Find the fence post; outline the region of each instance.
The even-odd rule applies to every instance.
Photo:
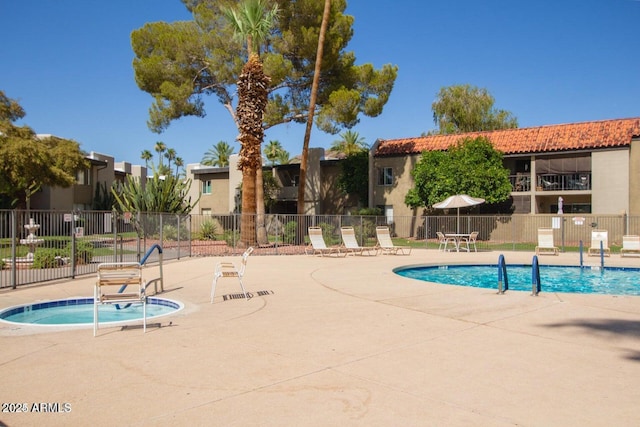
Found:
[[[71,251],[70,255],[71,261],[71,278],[75,278],[76,268],[76,218],[77,216],[76,211],[72,211],[71,216],[72,214],[71,229]]]
[[[12,261],[11,272],[11,283],[12,289],[16,289],[17,285],[17,267],[16,263],[17,259],[17,215],[15,210],[11,210],[11,237],[12,241],[11,246],[11,257]]]

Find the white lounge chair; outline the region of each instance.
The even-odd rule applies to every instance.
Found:
[[[323,237],[322,230],[320,227],[313,226],[308,228],[308,234],[310,242],[310,247],[305,247],[305,253],[311,255],[317,255],[326,256],[335,255],[337,256],[346,255],[346,253],[342,254],[339,247],[328,247],[325,242]]]
[[[213,279],[210,298],[212,304],[214,300],[215,292],[218,279],[223,278],[238,278],[244,298],[248,300],[246,291],[243,284],[242,279],[246,271],[247,259],[254,249],[253,247],[248,247],[242,255],[241,265],[238,267],[231,262],[219,262],[216,266]]]
[[[391,254],[396,255],[399,253],[403,255],[409,255],[411,251],[411,246],[395,246],[391,238],[389,228],[386,226],[376,226],[376,234],[378,242],[377,248],[384,254]]]
[[[452,243],[455,248],[456,244],[456,240],[452,237],[446,237],[443,233],[438,231],[436,235],[438,239],[439,247],[438,249],[441,251],[447,251],[447,247],[448,243]]]
[[[377,255],[378,251],[377,247],[364,247],[359,245],[356,239],[355,234],[355,230],[350,226],[342,226],[341,229],[341,234],[343,242],[343,249],[347,254],[358,255]]]
[[[640,256],[640,236],[636,235],[623,235],[623,246],[620,251],[621,256],[628,256],[633,255]]]
[[[535,249],[536,255],[547,254],[558,255],[559,251],[559,248],[555,246],[554,241],[553,229],[549,228],[538,228],[538,244]]]
[[[119,310],[122,303],[123,309],[128,307],[132,304],[142,304],[143,310],[143,329],[146,333],[146,306],[147,298],[145,293],[146,283],[142,276],[142,269],[140,263],[134,262],[115,262],[113,263],[102,263],[98,265],[97,273],[98,275],[94,288],[94,336],[96,336],[99,325],[99,306],[107,304],[114,304]]]
[[[599,230],[597,229],[592,231],[591,241],[591,245],[588,251],[588,255],[593,256],[599,256],[601,251],[601,241],[602,243],[602,251],[605,257],[610,255],[610,249],[608,246],[608,230]]]

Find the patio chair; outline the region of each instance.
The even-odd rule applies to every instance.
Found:
[[[470,232],[469,236],[461,238],[459,246],[459,250],[464,249],[468,252],[470,252],[470,248],[472,244],[476,253],[477,251],[476,242],[479,232],[475,231],[471,233]]]
[[[346,255],[346,253],[342,254],[339,247],[328,247],[325,242],[323,236],[321,227],[314,227],[308,227],[308,234],[310,242],[310,246],[305,248],[305,254],[327,256],[335,255],[337,256]]]
[[[623,235],[623,245],[620,251],[622,257],[629,255],[636,255],[640,256],[640,236],[636,235]]]
[[[115,304],[117,309],[121,309],[119,304],[123,304],[123,308],[127,308],[132,304],[142,304],[143,310],[143,329],[146,333],[146,309],[147,297],[145,291],[146,287],[146,283],[142,276],[142,268],[140,263],[136,262],[112,262],[110,263],[99,263],[97,270],[97,280],[94,287],[94,336],[96,336],[99,325],[99,306],[107,304]],[[112,287],[118,286],[117,290]]]
[[[254,251],[254,247],[248,247],[245,251],[242,256],[241,262],[239,267],[232,263],[223,261],[218,263],[216,266],[211,291],[211,304],[214,301],[215,291],[218,279],[223,278],[238,278],[245,299],[248,300],[247,294],[244,287],[242,280],[246,270],[247,260],[250,254]]]
[[[557,255],[559,254],[559,248],[555,246],[554,241],[553,229],[549,228],[538,228],[538,244],[535,248],[536,255],[546,254]]]
[[[453,243],[455,248],[456,243],[455,238],[451,237],[446,237],[443,233],[438,231],[436,234],[438,241],[439,245],[438,250],[443,251],[447,251],[447,247],[448,243]]]
[[[377,247],[383,254],[391,254],[396,255],[399,253],[403,255],[409,255],[411,251],[411,246],[395,246],[391,238],[389,228],[386,226],[376,226],[376,234],[378,242]]]
[[[602,251],[605,256],[610,256],[610,249],[608,246],[608,231],[596,229],[592,231],[591,244],[590,248],[588,250],[588,256],[599,256],[601,251],[601,241],[602,243]]]
[[[360,246],[356,240],[355,231],[352,226],[342,226],[341,229],[341,234],[343,242],[343,249],[347,254],[358,255],[366,255],[375,256],[378,252],[378,248],[374,247],[368,247]]]

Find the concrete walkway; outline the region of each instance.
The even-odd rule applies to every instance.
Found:
[[[351,257],[337,259],[306,256],[251,256],[245,282],[253,297],[249,300],[223,298],[240,290],[237,280],[220,280],[214,305],[209,303],[210,283],[217,258],[195,258],[165,263],[165,297],[185,303],[184,311],[160,319],[161,327],[150,327],[145,335],[141,328],[102,327],[94,339],[91,328],[56,330],[40,327],[22,327],[0,323],[0,369],[2,404],[0,425],[17,426],[123,425],[142,426],[511,426],[640,426],[640,297],[586,295],[513,292],[498,296],[494,290],[425,283],[397,276],[391,268],[404,265],[443,262],[496,263],[499,253],[443,253],[432,250],[414,250],[410,256]],[[93,275],[74,280],[0,292],[0,308],[42,300],[92,295]],[[577,254],[539,257],[541,263],[578,264]],[[531,263],[532,253],[504,253],[507,263]],[[606,260],[607,265],[640,265],[640,259],[622,259],[617,254]],[[158,277],[157,265],[145,269],[146,278]],[[27,413],[13,413],[13,404],[27,404]],[[36,413],[37,404],[64,412]]]

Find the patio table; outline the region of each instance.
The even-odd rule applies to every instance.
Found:
[[[459,233],[445,233],[445,237],[454,239],[454,245],[456,249],[456,253],[460,251],[460,243],[465,239],[469,239],[470,235],[471,234]],[[470,252],[468,245],[467,247],[467,252]]]

